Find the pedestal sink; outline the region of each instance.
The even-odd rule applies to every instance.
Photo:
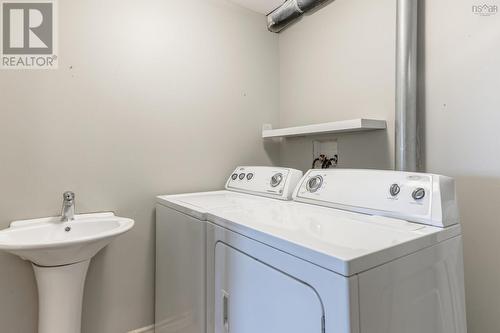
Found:
[[[62,222],[60,217],[54,217],[12,222],[8,229],[0,231],[0,249],[11,253],[31,262],[34,269],[39,295],[39,328],[38,333],[81,333],[81,324],[82,300],[85,279],[90,259],[111,242],[115,237],[128,231],[134,226],[134,220],[118,217],[111,213],[75,215],[74,221]]]

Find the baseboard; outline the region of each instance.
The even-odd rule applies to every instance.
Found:
[[[193,324],[195,321],[193,318],[193,314],[191,311],[187,311],[187,312],[179,314],[177,313],[173,318],[172,316],[168,318],[155,323],[154,327],[156,333],[179,333],[190,332],[194,331]]]
[[[137,329],[127,332],[128,333],[154,333],[154,325],[150,325],[145,327]]]

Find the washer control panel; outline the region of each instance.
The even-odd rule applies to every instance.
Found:
[[[318,170],[314,169],[307,172],[297,187],[294,193],[294,200],[314,204],[375,215],[379,215],[403,219],[414,222],[443,227],[458,223],[458,211],[455,196],[455,186],[453,178],[431,174],[402,172],[396,171],[338,169],[324,170]]]
[[[229,190],[276,198],[284,200],[290,200],[292,196],[293,191],[303,175],[302,171],[288,168],[253,166],[243,166],[235,169],[229,178],[226,183],[226,189]]]

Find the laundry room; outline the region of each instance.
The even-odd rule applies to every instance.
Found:
[[[481,2],[470,0],[142,0],[0,0],[0,271],[0,333],[500,333],[500,268],[495,265],[500,248],[500,227],[494,210],[500,198],[500,145],[495,124],[500,121],[500,65],[500,0]]]

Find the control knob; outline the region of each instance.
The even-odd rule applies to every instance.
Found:
[[[426,194],[424,188],[418,188],[413,191],[412,196],[414,200],[420,200],[424,198]]]
[[[307,190],[312,193],[313,193],[320,189],[323,183],[323,179],[322,177],[318,175],[309,179],[306,185]]]
[[[389,191],[391,196],[395,197],[400,193],[401,189],[399,185],[397,184],[392,184]]]
[[[270,184],[272,187],[276,187],[281,183],[283,179],[283,175],[280,173],[276,173],[278,174],[273,175],[271,179]]]

